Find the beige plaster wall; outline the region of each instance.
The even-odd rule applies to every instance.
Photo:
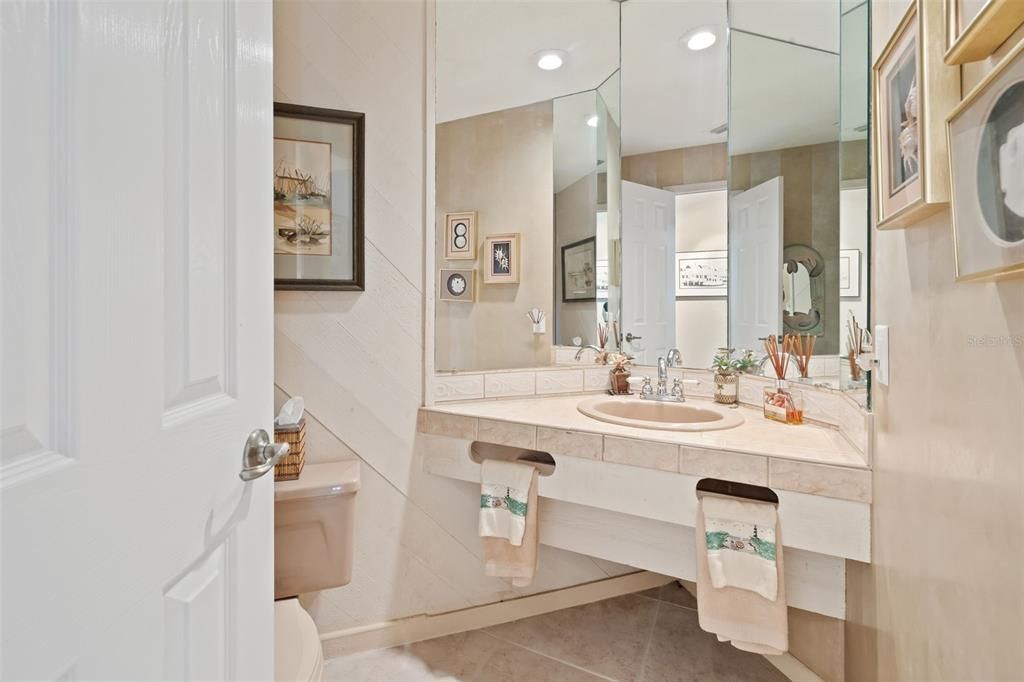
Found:
[[[891,385],[872,387],[876,429],[874,458],[873,563],[848,562],[847,679],[856,681],[893,680],[1020,680],[1024,672],[1024,545],[1017,540],[1024,534],[1024,279],[984,283],[955,283],[950,215],[944,210],[906,230],[873,231],[873,320],[891,328]],[[906,2],[874,2],[873,29],[876,56],[897,24]],[[963,68],[966,93],[995,63],[990,59]],[[1018,43],[1024,32],[1020,31],[997,51],[997,58]]]

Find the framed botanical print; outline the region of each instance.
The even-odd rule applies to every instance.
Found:
[[[596,237],[590,237],[561,247],[562,297],[563,302],[584,301],[596,301],[598,289],[597,276]]]
[[[364,290],[363,220],[364,150],[364,114],[281,103],[274,103],[273,173],[274,209],[274,272],[276,289],[323,290]]]
[[[1024,3],[1020,0],[944,0],[946,33],[946,50],[944,59],[947,64],[961,64],[988,58],[1024,21]]]
[[[485,247],[484,251],[487,261],[484,272],[484,283],[490,284],[518,283],[520,267],[520,235],[517,233],[488,236],[485,241]]]
[[[439,299],[443,301],[461,302],[472,303],[475,299],[476,288],[475,283],[475,269],[441,269],[438,280],[440,285]]]
[[[464,212],[460,213],[447,213],[444,217],[445,259],[452,260],[474,260],[477,255],[476,233],[477,217],[476,212]]]
[[[959,98],[959,68],[946,66],[941,59],[942,6],[931,0],[914,0],[873,67],[874,113],[876,224],[881,229],[904,227],[939,209],[949,201],[946,138],[941,134],[942,122]]]
[[[1024,274],[1024,43],[1021,43],[970,93],[948,119],[950,165],[952,169],[952,214],[956,275],[958,280],[996,279],[1006,276]]]

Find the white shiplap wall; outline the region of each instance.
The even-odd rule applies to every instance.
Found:
[[[277,0],[274,4],[274,100],[366,113],[366,292],[277,292],[275,299],[275,380],[279,402],[286,395],[304,395],[308,412],[309,461],[359,457],[362,461],[362,489],[357,498],[356,555],[352,584],[303,599],[322,633],[422,613],[431,613],[497,601],[515,594],[507,582],[483,577],[474,514],[478,498],[470,486],[420,473],[416,458],[416,410],[420,404],[423,367],[423,280],[426,118],[425,101],[428,82],[426,53],[427,5],[421,0],[379,0],[332,2]],[[621,566],[550,548],[542,548],[540,577],[527,593],[558,588],[624,572]]]

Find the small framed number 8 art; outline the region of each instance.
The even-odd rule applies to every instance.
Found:
[[[472,260],[476,258],[476,232],[477,216],[476,212],[445,213],[445,258],[449,260]]]

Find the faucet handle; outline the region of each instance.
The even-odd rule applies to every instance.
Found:
[[[682,379],[676,378],[673,383],[673,386],[671,391],[671,395],[675,397],[683,397],[683,392]]]
[[[651,378],[646,375],[643,379],[642,385],[640,391],[641,396],[647,396],[653,394],[654,389],[651,384]]]

